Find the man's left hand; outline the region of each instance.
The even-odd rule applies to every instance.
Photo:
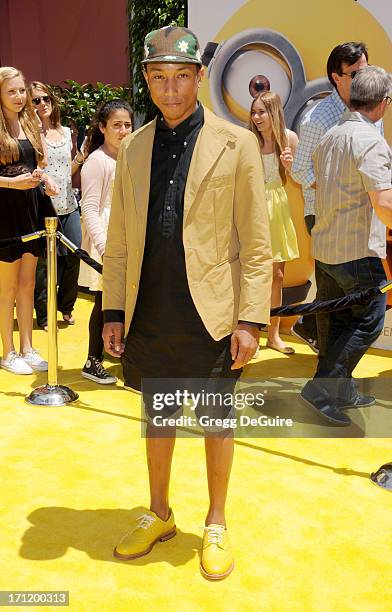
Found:
[[[232,370],[239,369],[246,365],[251,360],[254,355],[259,343],[260,331],[257,327],[245,324],[245,323],[238,324],[231,337],[231,354],[233,361],[231,368]]]

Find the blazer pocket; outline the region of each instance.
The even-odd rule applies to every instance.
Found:
[[[233,182],[231,175],[223,175],[219,176],[215,176],[205,180],[202,183],[200,189],[204,191],[207,191],[231,186]]]

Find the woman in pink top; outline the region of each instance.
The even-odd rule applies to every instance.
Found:
[[[84,151],[86,158],[81,174],[83,233],[82,246],[94,259],[101,261],[105,248],[115,168],[117,156],[122,139],[132,131],[132,112],[128,103],[122,100],[113,100],[102,105],[97,111],[92,120],[88,133]],[[100,384],[116,383],[117,379],[109,374],[102,365],[103,357],[103,345],[102,334],[103,324],[102,301],[102,277],[92,269],[82,264],[79,285],[89,286],[90,290],[96,291],[94,307],[90,317],[89,328],[89,343],[88,356],[81,375]]]

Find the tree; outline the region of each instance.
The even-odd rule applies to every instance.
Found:
[[[175,25],[182,26],[186,25],[186,1],[178,0],[149,0],[146,2],[143,0],[128,0],[129,28],[129,47],[131,55],[131,60],[130,64],[132,73],[133,87],[133,110],[142,115],[147,122],[156,115],[156,109],[150,99],[143,75],[141,62],[143,58],[144,39],[147,33],[153,30],[169,25]]]

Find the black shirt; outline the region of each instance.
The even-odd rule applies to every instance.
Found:
[[[204,122],[204,111],[200,103],[193,114],[173,129],[168,127],[162,116],[158,116],[152,155],[149,204],[144,255],[137,301],[131,327],[142,330],[145,335],[161,333],[177,335],[183,333],[192,333],[199,334],[206,331],[190,295],[186,271],[183,241],[183,216],[185,188],[190,165],[197,137]]]

